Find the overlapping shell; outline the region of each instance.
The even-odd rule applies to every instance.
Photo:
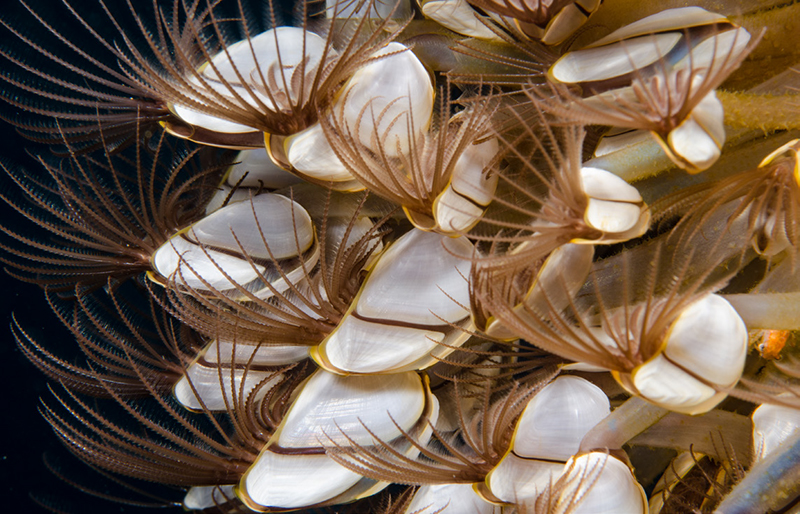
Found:
[[[426,368],[462,344],[470,336],[468,324],[469,313],[465,306],[469,300],[469,286],[467,279],[470,258],[473,252],[472,244],[463,237],[453,239],[413,229],[388,248],[375,265],[339,326],[311,354],[324,369],[338,373],[384,373]]]
[[[32,223],[33,236],[6,222],[0,259],[22,278],[45,286],[51,308],[76,339],[80,355],[66,357],[16,319],[12,329],[21,351],[60,386],[41,410],[68,448],[102,472],[184,488],[185,510],[422,513],[648,513],[680,504],[721,511],[762,497],[766,509],[785,512],[800,494],[797,463],[800,374],[798,351],[798,141],[785,90],[799,86],[775,55],[757,46],[763,18],[800,19],[797,5],[743,6],[733,19],[693,5],[666,10],[647,2],[623,16],[624,7],[599,1],[409,0],[298,1],[294,26],[276,1],[257,20],[248,1],[201,1],[157,7],[153,22],[128,5],[136,23],[93,28],[81,7],[63,4],[64,18],[77,22],[116,64],[110,66],[63,34],[54,19],[22,4],[77,64],[3,21],[16,40],[60,71],[41,70],[1,44],[0,56],[20,69],[21,77],[0,71],[6,101],[36,116],[56,116],[54,122],[20,121],[23,131],[59,135],[65,159],[42,157],[43,177],[6,165],[7,176],[24,194],[2,193],[2,198]],[[762,122],[738,122],[740,111],[764,113]],[[644,463],[637,451],[650,446],[654,462]],[[699,499],[688,483],[704,474]],[[753,73],[750,51],[766,72]],[[115,8],[104,5],[102,15],[114,19]]]
[[[697,7],[665,10],[624,27],[582,49],[566,54],[550,68],[548,77],[556,83],[582,86],[584,99],[563,105],[551,104],[553,111],[582,121],[650,131],[672,161],[680,167],[694,173],[708,168],[719,158],[725,139],[723,107],[713,91],[740,63],[749,50],[750,34],[724,17]],[[600,60],[605,66],[594,66]]]

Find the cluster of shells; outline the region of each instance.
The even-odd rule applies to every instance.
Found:
[[[227,512],[492,513],[798,512],[800,501],[800,315],[800,143],[793,86],[799,82],[793,24],[800,16],[800,5],[790,2],[675,2],[615,0],[328,0],[287,6],[204,0],[85,7],[65,1],[52,13],[22,2],[20,19],[6,19],[2,98],[19,112],[12,122],[41,148],[35,171],[5,160],[4,200],[22,216],[2,223],[1,258],[11,275],[42,287],[55,315],[74,336],[77,358],[15,323],[11,330],[25,356],[55,382],[41,412],[70,451],[112,478],[182,487],[180,505],[191,511]]]

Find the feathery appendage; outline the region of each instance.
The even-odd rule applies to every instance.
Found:
[[[725,138],[722,107],[714,91],[742,62],[759,41],[760,37],[751,38],[748,32],[722,17],[697,8],[685,8],[665,11],[622,28],[588,47],[565,55],[551,67],[548,76],[552,81],[547,88],[534,86],[527,88],[525,92],[532,106],[577,124],[594,124],[650,131],[675,165],[694,173],[706,169],[719,157]],[[594,68],[594,62],[601,56],[616,63],[608,69]]]
[[[361,213],[369,195],[362,194],[358,202],[350,198],[346,201],[348,216],[342,217],[341,209],[337,208],[337,216],[329,215],[330,202],[343,199],[330,192],[320,223],[319,240],[312,260],[306,252],[289,262],[274,261],[272,271],[256,272],[268,295],[257,295],[241,284],[234,283],[234,288],[227,292],[209,286],[203,290],[186,286],[179,275],[194,273],[191,268],[168,278],[166,292],[169,303],[166,308],[185,324],[212,338],[230,340],[237,339],[241,345],[265,345],[265,350],[272,345],[290,345],[311,346],[319,344],[338,324],[358,292],[366,273],[365,268],[382,250],[382,239],[386,233],[385,225],[392,213],[388,213],[374,223]],[[242,250],[247,263],[255,268],[255,261]],[[266,252],[270,252],[269,244],[262,235],[262,243]]]
[[[26,235],[6,224],[0,227],[6,238],[1,244],[7,255],[1,258],[16,278],[48,287],[52,291],[71,291],[75,285],[101,287],[111,278],[114,283],[150,269],[150,259],[156,248],[175,232],[202,216],[207,200],[212,196],[226,166],[226,160],[220,160],[216,149],[189,148],[168,138],[163,130],[150,144],[143,142],[117,153],[75,155],[60,161],[45,156],[38,159],[47,174],[42,180],[17,168],[4,165],[3,169],[23,195],[4,193],[2,199],[33,224],[34,235]]]
[[[800,248],[800,187],[798,181],[798,140],[792,140],[774,151],[764,158],[757,168],[736,174],[724,179],[684,189],[660,200],[653,205],[654,221],[666,220],[680,214],[680,219],[674,230],[683,230],[685,237],[695,237],[711,216],[717,211],[724,210],[730,212],[727,231],[738,225],[740,217],[746,220],[746,224],[742,227],[754,250],[765,258],[770,259],[783,252],[794,262]]]
[[[42,34],[29,35],[9,22],[2,23],[30,53],[27,57],[12,47],[0,52],[18,71],[1,74],[8,87],[2,96],[15,106],[36,116],[33,120],[12,121],[22,133],[40,142],[62,144],[64,139],[76,149],[96,149],[99,132],[103,131],[111,149],[135,142],[137,126],[152,130],[158,122],[177,136],[221,147],[250,148],[263,146],[263,133],[293,134],[316,122],[318,110],[326,108],[330,93],[338,89],[353,72],[370,60],[373,53],[395,35],[396,31],[383,32],[389,21],[338,15],[340,7],[328,14],[336,20],[321,19],[313,1],[299,0],[297,27],[292,40],[281,42],[277,31],[263,32],[282,24],[282,5],[252,5],[248,1],[182,0],[168,5],[128,3],[121,7],[98,0],[99,12],[90,12],[65,0],[56,13],[42,13],[24,3],[34,25],[42,27]],[[91,51],[72,42],[81,37],[94,43]],[[81,36],[74,36],[63,20],[71,20]],[[272,57],[265,60],[263,47],[272,45]],[[181,118],[180,110],[192,120],[202,120],[200,126]],[[294,56],[298,51],[312,52],[312,46],[316,55]],[[286,59],[296,59],[288,72]],[[255,17],[251,11],[262,11]],[[372,0],[359,1],[371,5]]]
[[[235,483],[248,468],[270,436],[289,406],[288,400],[293,390],[307,374],[306,366],[290,366],[283,369],[283,377],[264,394],[257,395],[258,389],[243,399],[235,388],[231,393],[235,399],[221,415],[212,413],[202,403],[199,415],[188,411],[171,397],[158,392],[157,386],[144,371],[133,364],[151,398],[133,401],[121,397],[112,386],[101,381],[111,399],[91,401],[66,387],[59,392],[52,388],[54,401],[43,401],[42,413],[67,448],[87,463],[117,475],[166,484],[193,487]]]
[[[52,380],[60,383],[77,393],[100,397],[111,397],[110,388],[117,397],[126,399],[168,392],[183,373],[184,368],[202,346],[199,336],[177,323],[138,287],[127,287],[89,292],[78,289],[75,294],[75,301],[66,301],[47,291],[48,303],[57,317],[76,339],[83,357],[79,364],[55,353],[45,343],[35,340],[15,319],[11,329],[18,345],[30,361]],[[143,384],[141,376],[145,377],[150,386]]]
[[[749,252],[731,251],[726,245],[698,237],[685,245],[669,245],[669,234],[665,240],[656,240],[609,259],[595,263],[588,284],[573,298],[572,291],[563,277],[540,291],[542,301],[514,306],[500,296],[478,292],[490,312],[511,332],[547,351],[571,360],[609,370],[625,388],[658,404],[679,412],[699,413],[708,410],[707,403],[721,400],[736,384],[741,375],[747,348],[747,333],[742,320],[728,302],[713,293],[723,287],[741,266]],[[679,356],[676,352],[685,345],[696,348]],[[703,337],[704,345],[691,344],[692,337]],[[693,356],[699,350],[710,353],[707,357]],[[723,261],[731,266],[727,272],[719,265]],[[667,358],[680,364],[664,364]],[[679,377],[686,372],[692,379]]]
[[[489,202],[497,180],[490,170],[501,157],[491,133],[491,122],[499,103],[491,95],[469,103],[465,109],[454,113],[456,103],[450,99],[450,84],[439,91],[438,106],[431,129],[417,126],[411,97],[399,97],[394,103],[406,109],[390,120],[387,113],[395,114],[397,105],[392,105],[379,112],[366,105],[353,124],[346,114],[347,104],[359,100],[345,98],[329,117],[321,118],[322,126],[333,150],[347,170],[372,192],[403,207],[409,220],[420,229],[459,233],[468,231],[479,219]],[[372,119],[372,131],[364,128],[370,125]],[[364,138],[364,130],[368,131],[368,138]],[[401,138],[396,132],[405,133]]]
[[[551,124],[539,110],[536,123],[520,118],[516,136],[499,136],[507,165],[491,170],[500,176],[498,191],[487,215],[469,237],[477,241],[478,251],[471,270],[471,306],[476,326],[492,337],[511,340],[516,336],[493,327],[494,317],[483,304],[490,297],[513,304],[536,303],[541,290],[548,289],[561,295],[561,279],[569,286],[566,294],[571,297],[586,279],[596,245],[605,245],[628,240],[642,235],[649,225],[650,214],[637,190],[619,178],[603,170],[583,166],[583,142],[586,131],[575,126],[562,127]],[[559,300],[550,298],[558,304],[567,301],[565,297]]]
[[[410,443],[419,451],[419,458],[410,458],[396,448],[394,443],[377,440],[374,446],[352,444],[348,447],[336,445],[328,450],[328,454],[340,464],[356,472],[375,479],[415,485],[461,483],[482,483],[488,474],[507,452],[512,440],[514,424],[532,396],[549,382],[559,372],[554,367],[545,367],[533,372],[525,384],[514,384],[508,389],[504,387],[497,388],[492,380],[485,380],[481,383],[461,382],[454,377],[456,406],[459,428],[455,435],[442,432],[432,425],[433,439],[429,444],[422,444],[409,434],[404,432],[403,444]],[[475,411],[464,411],[460,400],[464,394],[473,395],[478,399]]]

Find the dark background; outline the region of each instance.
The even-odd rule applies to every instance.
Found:
[[[25,357],[16,345],[10,329],[13,313],[21,326],[36,340],[52,350],[77,357],[76,346],[71,335],[61,326],[44,299],[43,293],[37,286],[20,282],[0,270],[0,373],[5,400],[1,400],[0,427],[0,480],[2,487],[0,512],[40,514],[54,511],[74,514],[131,513],[151,511],[94,498],[70,486],[49,471],[44,461],[45,457],[58,472],[75,481],[105,493],[120,495],[126,494],[76,459],[63,447],[48,424],[39,413],[40,399],[52,402],[53,397],[43,376]],[[25,169],[28,174],[42,176],[44,169],[28,153],[49,155],[50,148],[27,141],[7,122],[0,120],[0,161],[4,166]],[[25,10],[19,0],[4,0],[0,12],[0,19],[37,42],[48,35]],[[24,219],[0,200],[0,224],[23,234],[30,227]],[[32,54],[7,28],[0,27],[0,48]],[[30,115],[0,100],[0,116],[8,120],[30,119]],[[21,192],[0,169],[0,193],[17,199]],[[60,0],[26,0],[31,6],[44,14],[57,7],[64,11]],[[16,73],[19,77],[26,75],[7,60],[0,58],[0,74]],[[99,6],[99,0],[70,0],[73,5],[85,11],[87,6]],[[0,97],[19,94],[4,81],[0,80]],[[71,20],[67,14],[60,29],[69,34]],[[126,2],[111,0],[110,4],[124,6]],[[165,512],[180,512],[180,509],[169,509]],[[87,45],[87,52],[98,50]],[[40,504],[48,505],[52,510],[48,510]],[[133,4],[147,4],[135,0]]]
[[[57,480],[47,470],[42,459],[44,453],[55,454],[63,451],[49,426],[38,412],[39,398],[48,394],[45,380],[17,348],[10,331],[11,313],[15,313],[22,325],[45,338],[66,337],[60,330],[55,330],[58,321],[53,319],[39,289],[16,281],[3,272],[0,277],[0,373],[2,380],[2,390],[6,399],[3,403],[0,421],[3,436],[0,445],[0,479],[3,485],[3,510],[7,512],[40,513],[48,512],[30,500],[29,495],[34,490],[42,491],[53,490]],[[28,144],[9,124],[0,121],[0,158],[5,166],[23,166],[33,172],[35,167],[23,150]],[[0,208],[0,223],[13,229],[21,224],[19,218],[4,204]],[[3,13],[2,20],[18,20],[19,6],[15,0],[4,3],[9,11]],[[0,112],[5,118],[19,116],[18,111],[1,102]],[[5,46],[13,38],[7,30],[0,30],[0,42]],[[3,172],[0,181],[3,193],[13,192]]]
[[[1,511],[37,514],[49,512],[35,503],[29,496],[34,495],[57,508],[66,508],[73,512],[118,512],[112,504],[100,509],[82,510],[83,494],[63,485],[44,465],[43,457],[46,453],[51,459],[72,463],[72,458],[63,448],[46,422],[39,413],[40,397],[48,397],[47,384],[40,372],[28,362],[15,343],[10,328],[12,311],[21,325],[33,336],[49,345],[73,345],[71,338],[61,327],[44,300],[43,294],[38,287],[21,283],[2,272],[0,278],[0,372],[4,397],[0,419],[0,431],[2,435],[0,446],[0,480],[3,485]],[[42,173],[41,167],[24,152],[25,147],[35,152],[48,151],[25,140],[8,123],[0,121],[0,158],[5,166],[22,166],[30,173]],[[26,32],[33,32],[33,27],[22,14],[22,6],[15,0],[7,0],[3,5],[2,19]],[[23,220],[0,201],[0,223],[14,230],[23,229]],[[0,102],[0,113],[4,118],[19,119],[24,115],[4,102]],[[4,194],[19,195],[4,173],[0,172],[0,189]],[[0,45],[19,45],[8,30],[0,29]],[[53,0],[33,0],[32,4],[46,8],[53,4]],[[8,63],[0,59],[3,73],[9,68]],[[0,83],[0,90],[7,91],[5,83]],[[79,474],[73,470],[69,473],[74,476]]]

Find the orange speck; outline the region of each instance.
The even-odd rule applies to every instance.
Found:
[[[784,347],[791,332],[784,330],[764,330],[761,340],[757,347],[763,358],[772,360],[780,358],[780,353]]]

